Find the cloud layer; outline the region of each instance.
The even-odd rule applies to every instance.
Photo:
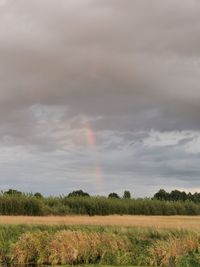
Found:
[[[118,192],[129,189],[137,196],[150,195],[160,187],[196,190],[200,187],[198,179],[199,172],[200,138],[200,59],[200,3],[196,0],[172,0],[165,2],[157,0],[148,1],[142,0],[83,0],[56,1],[50,0],[32,0],[28,1],[0,0],[0,167],[0,187],[4,189],[15,187],[23,190],[40,191],[46,194],[66,193],[75,188],[81,187],[94,193],[106,193],[114,190]]]

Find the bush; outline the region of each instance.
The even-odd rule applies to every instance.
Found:
[[[194,252],[198,250],[199,245],[199,241],[197,235],[193,234],[194,235],[188,235],[181,237],[176,238],[178,237],[171,236],[166,240],[160,240],[156,241],[154,245],[149,249],[150,253],[150,265],[175,267],[181,257],[186,255],[190,252]]]
[[[65,230],[63,231],[59,231],[53,234],[52,233],[44,232],[26,233],[22,235],[13,247],[12,252],[12,258],[14,263],[19,264],[49,264],[54,265],[77,264],[99,263],[106,264],[120,264],[124,262],[130,263],[130,241],[125,237],[119,236],[109,233],[97,233]]]

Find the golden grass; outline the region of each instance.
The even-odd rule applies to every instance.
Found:
[[[130,253],[131,245],[130,241],[127,237],[119,236],[109,233],[98,233],[75,231],[65,230],[63,231],[59,231],[53,234],[49,234],[48,232],[42,232],[26,233],[22,235],[12,248],[11,252],[14,263],[20,264],[31,263],[58,265],[92,263],[100,262],[101,264],[110,263],[110,258],[106,258],[109,256],[114,260],[115,264],[119,265],[123,263],[130,262],[132,253]]]
[[[151,254],[151,264],[157,266],[176,266],[177,261],[180,257],[188,254],[188,252],[194,251],[198,251],[199,243],[198,236],[192,235],[190,236],[184,236],[177,238],[172,237],[172,236],[167,239],[169,240],[159,240],[155,242],[153,246],[149,249]]]
[[[29,216],[0,216],[0,224],[46,224],[53,225],[57,224],[78,225],[100,225],[107,226],[105,225],[120,226],[131,226],[144,227],[167,228],[172,228],[195,229],[200,229],[200,216],[132,216],[126,215],[122,216],[116,215],[110,216],[96,216],[92,217],[88,216],[51,216],[41,217],[33,216],[35,217]]]

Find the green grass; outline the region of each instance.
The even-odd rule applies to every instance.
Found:
[[[30,194],[24,194],[20,195],[16,194],[9,195],[0,193],[0,215],[27,215],[31,216],[54,215],[66,215],[71,214],[88,215],[92,216],[97,215],[127,214],[132,215],[200,215],[200,203],[196,203],[191,201],[164,201],[153,199],[118,199],[102,197],[67,197],[63,196],[57,197],[49,197],[37,198]]]
[[[156,266],[161,266],[190,267],[200,266],[200,232],[196,232],[184,230],[158,230],[150,228],[116,227],[84,226],[76,226],[58,225],[54,226],[40,225],[0,225],[0,261],[8,264],[11,263],[15,266],[19,263],[28,263],[43,264],[50,263],[55,266],[55,260],[63,265],[70,263],[77,266],[92,267],[131,266],[139,267]],[[79,255],[77,257],[71,258],[73,251],[78,251]],[[68,258],[62,260],[60,254],[68,255]],[[51,255],[51,258],[47,260],[46,255]],[[51,251],[58,251],[53,256]],[[173,261],[172,265],[168,264]],[[108,253],[105,256],[104,252]]]

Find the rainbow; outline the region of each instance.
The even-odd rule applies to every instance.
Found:
[[[86,137],[86,141],[89,146],[93,148],[96,148],[96,143],[97,145],[96,141],[96,137],[95,133],[92,128],[91,124],[87,122],[85,125]]]
[[[88,122],[84,124],[85,133],[86,141],[87,144],[90,149],[97,150],[97,146],[96,135],[93,129],[91,124]],[[103,173],[101,165],[98,159],[97,159],[95,163],[95,168],[94,170],[96,178],[96,183],[97,181],[98,185],[102,184],[103,180]]]

